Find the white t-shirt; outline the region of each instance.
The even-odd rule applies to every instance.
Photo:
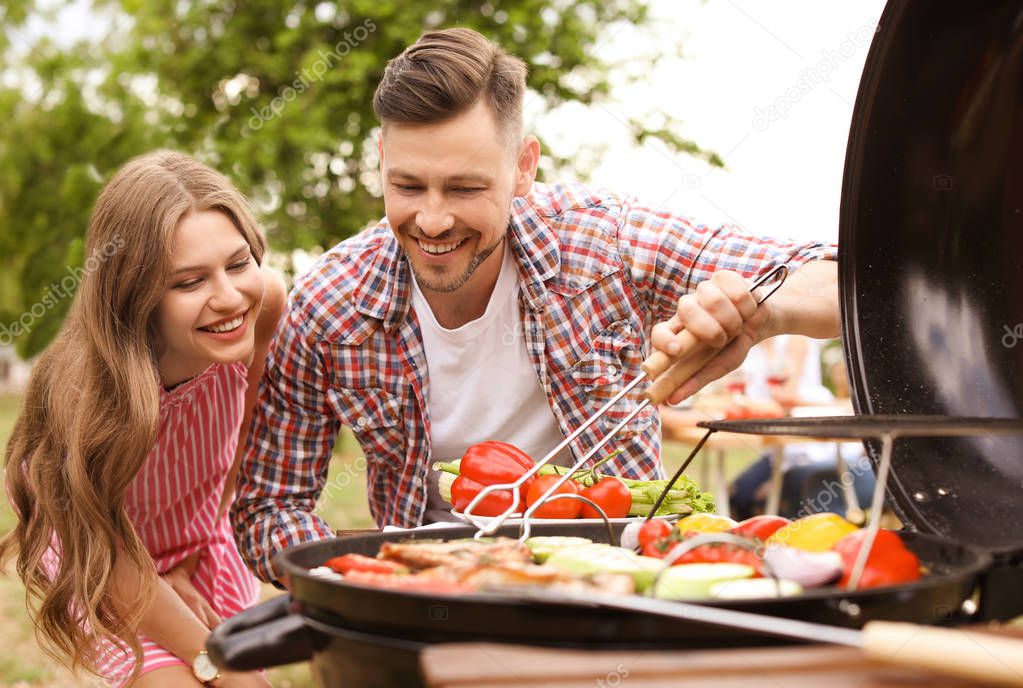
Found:
[[[485,312],[481,317],[453,330],[442,328],[415,280],[412,289],[412,306],[418,316],[428,368],[427,403],[431,429],[432,457],[434,461],[450,461],[460,458],[470,445],[487,440],[499,440],[514,444],[538,461],[564,439],[535,369],[530,360],[521,323],[519,300],[519,277],[510,248],[506,244],[501,270]],[[441,500],[437,486],[437,473],[431,470],[428,482],[428,503],[425,522],[453,520],[449,505]],[[566,466],[572,457],[566,448],[554,460]]]

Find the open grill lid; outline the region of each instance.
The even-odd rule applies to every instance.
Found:
[[[887,6],[867,58],[855,106],[847,151],[840,223],[840,270],[843,339],[856,411],[865,414],[919,414],[1019,418],[1023,399],[1023,0],[1002,0],[980,3],[892,0]],[[1023,506],[1023,438],[991,436],[975,438],[903,439],[896,443],[888,495],[899,516],[910,527],[1002,552],[1023,552],[1023,532],[1018,525]],[[870,442],[871,457],[876,463],[879,447]]]

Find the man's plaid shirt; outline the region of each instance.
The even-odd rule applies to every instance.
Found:
[[[292,290],[289,306],[267,359],[232,513],[240,553],[263,580],[270,580],[272,555],[300,542],[334,535],[326,523],[312,512],[327,480],[332,447],[342,424],[351,428],[365,453],[370,511],[378,524],[408,527],[421,524],[427,503],[427,475],[431,465],[430,421],[426,404],[429,381],[418,320],[410,305],[411,272],[386,220],[326,252]],[[781,262],[794,267],[813,259],[835,259],[834,245],[791,243],[751,237],[732,225],[713,229],[578,184],[554,185],[535,184],[530,195],[513,201],[508,236],[520,277],[521,332],[537,375],[563,433],[568,434],[638,374],[649,349],[652,324],[668,319],[676,310],[678,298],[720,269],[734,270],[750,278]],[[606,469],[622,476],[637,478],[661,477],[659,419],[655,408],[647,408],[618,435],[613,446],[624,450]],[[622,401],[574,443],[573,453],[579,457],[643,399],[638,392]],[[501,403],[499,390],[479,390],[480,403]]]

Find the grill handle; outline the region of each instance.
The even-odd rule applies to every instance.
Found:
[[[285,594],[262,603],[241,612],[225,620],[212,631],[206,643],[206,648],[213,663],[221,670],[234,671],[249,671],[310,660],[321,636],[305,624],[304,618],[293,610],[290,596]]]

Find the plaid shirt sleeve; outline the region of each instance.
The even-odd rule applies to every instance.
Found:
[[[293,297],[269,353],[238,479],[237,494],[232,510],[232,521],[239,550],[247,565],[264,581],[274,582],[273,558],[278,552],[304,541],[334,536],[333,530],[314,513],[317,500],[326,482],[332,450],[341,424],[329,405],[329,375],[323,356],[304,334],[303,313]]]
[[[669,319],[676,311],[679,297],[695,290],[697,284],[719,270],[730,270],[738,272],[748,279],[753,279],[770,267],[785,263],[793,270],[812,260],[837,260],[837,245],[817,242],[799,242],[754,236],[734,225],[723,225],[714,229],[696,224],[683,216],[626,203],[619,233],[619,245],[626,263],[630,266],[632,279],[646,300],[652,323]]]

